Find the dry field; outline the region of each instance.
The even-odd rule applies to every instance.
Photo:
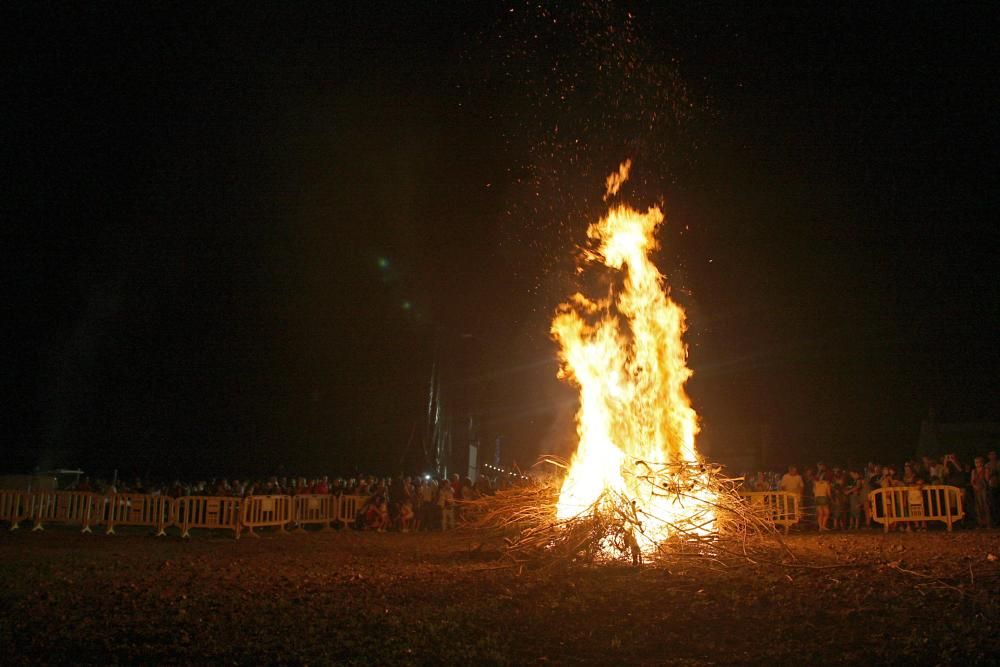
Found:
[[[682,567],[565,567],[517,572],[503,566],[495,549],[480,546],[475,533],[384,534],[331,531],[240,540],[204,535],[188,541],[142,535],[80,535],[68,530],[11,533],[3,528],[0,541],[0,664],[506,664],[549,663],[704,665],[723,664],[996,664],[1000,656],[1000,533],[794,535],[787,541],[804,566],[792,567],[760,563],[719,569],[696,562]]]

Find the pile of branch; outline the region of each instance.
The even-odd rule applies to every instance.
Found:
[[[608,490],[588,508],[571,518],[559,519],[556,511],[562,479],[557,477],[528,486],[512,488],[466,503],[466,515],[473,527],[503,541],[502,554],[516,566],[625,561],[693,559],[704,562],[730,561],[734,558],[753,559],[755,553],[773,555],[776,548],[785,551],[780,535],[764,508],[750,506],[739,494],[739,479],[725,477],[720,468],[702,463],[656,463],[635,460],[627,472],[644,492],[642,496],[664,498],[684,508],[681,518],[656,517],[634,499]],[[655,548],[644,538],[648,525],[666,524],[668,538],[655,540]],[[562,464],[549,458],[548,463]]]

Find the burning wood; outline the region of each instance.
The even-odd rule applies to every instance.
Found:
[[[733,480],[725,479],[718,468],[705,463],[695,447],[699,419],[683,387],[690,375],[683,335],[686,327],[684,310],[670,298],[665,280],[649,256],[658,248],[655,233],[664,216],[655,206],[643,213],[619,203],[586,231],[594,246],[584,250],[585,261],[614,270],[616,287],[606,298],[594,299],[578,293],[559,307],[550,331],[560,346],[560,377],[579,388],[580,406],[577,416],[578,445],[561,484],[500,494],[484,503],[482,524],[518,532],[508,539],[507,553],[516,560],[545,555],[569,560],[629,557],[637,563],[643,554],[653,557],[712,545],[716,550],[731,539],[775,533],[773,526],[750,510],[738,494]],[[605,201],[617,196],[632,166],[628,160],[606,179]]]
[[[654,464],[636,461],[632,467],[643,471],[634,484],[645,497],[653,497],[682,510],[669,517],[655,516],[630,495],[606,488],[587,509],[567,518],[558,517],[558,508],[562,481],[554,480],[508,490],[464,504],[474,518],[472,525],[504,540],[503,554],[515,565],[628,561],[638,565],[644,558],[655,561],[669,561],[689,557],[714,561],[736,558],[745,559],[764,554],[772,558],[776,549],[785,551],[780,536],[765,508],[749,506],[739,493],[739,479],[726,478],[718,467],[701,464]],[[668,536],[658,540],[664,529]]]

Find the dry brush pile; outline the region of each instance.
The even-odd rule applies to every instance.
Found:
[[[630,469],[638,486],[646,491],[643,497],[666,499],[674,509],[671,517],[656,516],[628,496],[608,489],[587,509],[568,519],[557,519],[557,507],[562,479],[558,476],[463,503],[469,525],[502,542],[501,553],[510,564],[518,567],[551,566],[560,564],[652,560],[663,564],[683,560],[712,566],[762,558],[785,561],[792,558],[772,520],[770,507],[750,505],[739,493],[739,479],[726,477],[719,467],[704,463],[653,463],[637,460]],[[639,548],[640,539],[651,524],[664,526],[670,535],[651,548]],[[560,460],[546,459],[546,463],[564,467]]]

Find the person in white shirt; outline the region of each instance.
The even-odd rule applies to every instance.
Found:
[[[448,480],[445,478],[440,481],[438,491],[437,504],[441,513],[441,530],[447,530],[455,527],[454,494],[452,487]]]
[[[801,496],[804,490],[804,482],[802,477],[798,472],[796,466],[792,465],[782,477],[779,484],[779,490],[795,494]]]

